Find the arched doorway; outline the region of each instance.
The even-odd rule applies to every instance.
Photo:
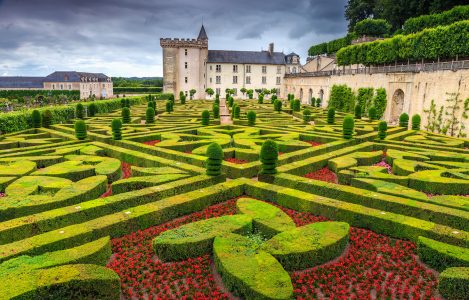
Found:
[[[312,89],[309,89],[308,100],[309,105],[314,105],[314,103],[312,103],[312,100],[311,102],[313,93]]]
[[[299,99],[302,104],[303,100],[303,90],[301,87],[300,91],[300,95]]]
[[[399,117],[401,114],[403,110],[404,102],[404,92],[400,89],[399,89],[394,92],[392,100],[392,104],[390,122],[392,124],[397,124]]]
[[[319,92],[319,97],[321,106],[323,106],[323,104],[324,92],[322,88]]]

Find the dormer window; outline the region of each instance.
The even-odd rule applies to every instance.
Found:
[[[69,79],[68,75],[65,75],[64,77],[64,81],[68,81]]]

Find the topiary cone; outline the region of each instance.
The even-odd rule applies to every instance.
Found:
[[[75,133],[77,139],[82,140],[86,139],[87,137],[87,131],[85,122],[82,120],[77,120],[74,125]]]
[[[270,175],[275,174],[277,173],[276,166],[277,168],[278,154],[278,148],[277,143],[271,140],[266,140],[263,144],[261,148],[260,155],[260,160],[262,164],[261,167],[259,174],[265,174]]]
[[[354,120],[352,116],[350,115],[348,115],[344,118],[343,123],[343,138],[347,139],[351,139],[353,134],[354,128]]]
[[[121,140],[122,138],[122,130],[121,132],[122,125],[122,121],[119,119],[113,119],[112,124],[111,122],[112,134],[113,140]],[[128,109],[127,106],[126,108]]]
[[[210,176],[216,176],[221,175],[221,167],[224,156],[223,151],[221,147],[218,143],[211,143],[207,148],[206,154],[207,158],[206,163],[206,174]]]
[[[122,123],[127,124],[131,122],[130,111],[131,110],[127,107],[124,107],[122,110],[121,114],[122,118]]]

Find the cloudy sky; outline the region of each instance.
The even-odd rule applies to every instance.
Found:
[[[92,72],[102,72],[112,76],[162,76],[162,52],[158,42],[161,37],[195,38],[203,20],[209,39],[209,49],[236,50],[265,50],[269,42],[275,42],[275,51],[295,52],[301,55],[303,62],[310,45],[342,36],[346,30],[346,23],[343,17],[346,0],[164,0],[0,0],[0,76],[11,76],[18,75],[27,76],[46,75],[56,70],[76,70]]]

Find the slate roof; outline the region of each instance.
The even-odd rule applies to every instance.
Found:
[[[102,73],[89,73],[85,72],[67,71],[57,71],[45,77],[45,81],[48,82],[80,82],[81,77],[96,78],[98,78],[98,82],[106,82],[108,78],[109,77]]]
[[[42,89],[43,88],[43,84],[45,80],[45,77],[8,77],[0,76],[0,88],[38,88]]]
[[[202,24],[197,40],[208,40],[208,37],[205,30],[204,26]]]
[[[286,57],[295,56],[299,56],[299,55],[293,52],[287,55],[286,56]]]
[[[268,51],[239,51],[217,50],[208,50],[208,63],[227,63],[250,64],[262,64],[285,65],[285,55],[280,52],[273,52],[272,56]]]

